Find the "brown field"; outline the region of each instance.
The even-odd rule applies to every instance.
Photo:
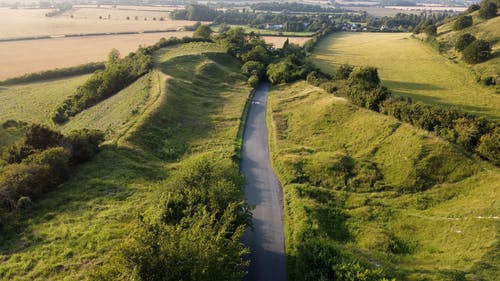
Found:
[[[0,80],[21,75],[27,73],[57,68],[73,66],[94,61],[102,61],[106,59],[107,55],[112,48],[118,49],[123,56],[134,50],[140,45],[150,45],[157,42],[161,38],[192,36],[192,32],[165,32],[163,33],[150,33],[126,35],[93,36],[85,37],[62,38],[38,40],[0,42],[0,60],[3,64],[0,68]]]
[[[312,38],[308,37],[295,37],[277,36],[262,36],[262,37],[267,43],[271,43],[272,44],[277,48],[281,48],[288,37],[290,43],[294,43],[297,44],[302,45],[308,40]]]
[[[75,8],[70,11],[75,14],[76,18],[70,18],[70,15],[65,13],[57,17],[46,17],[45,15],[51,9],[18,9],[0,8],[0,39],[38,36],[93,33],[135,31],[175,29],[185,26],[192,25],[196,22],[191,21],[171,20],[168,16],[168,12],[123,10],[119,9],[111,9]],[[97,18],[101,15],[106,17],[111,14],[111,19],[100,20]],[[164,17],[165,21],[158,21],[160,15]],[[141,20],[134,20],[136,14]],[[131,20],[126,20],[126,15],[131,17]],[[154,17],[158,17],[156,21],[151,20]],[[92,11],[96,15],[92,18]],[[143,20],[146,16],[148,20]]]

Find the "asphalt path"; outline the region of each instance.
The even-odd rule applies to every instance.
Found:
[[[246,178],[245,195],[248,204],[254,207],[253,212],[253,229],[249,228],[245,234],[244,242],[251,250],[249,272],[244,280],[251,281],[287,281],[285,245],[282,189],[279,181],[271,165],[268,143],[268,131],[266,123],[266,110],[269,87],[268,83],[261,83],[256,90],[248,113],[243,140],[241,168]]]

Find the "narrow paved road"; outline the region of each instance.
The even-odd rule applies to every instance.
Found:
[[[253,211],[253,223],[254,229],[248,229],[243,241],[251,249],[249,272],[245,280],[250,281],[287,281],[283,211],[283,199],[281,185],[272,168],[268,145],[268,132],[266,124],[266,109],[269,85],[263,82],[258,86],[248,114],[243,140],[241,169],[246,178],[245,194],[248,204],[256,207]]]

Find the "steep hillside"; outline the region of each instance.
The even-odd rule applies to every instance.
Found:
[[[496,119],[500,118],[500,98],[496,95],[494,87],[488,87],[476,82],[476,77],[465,63],[455,63],[440,54],[428,44],[412,38],[410,34],[400,33],[352,33],[343,32],[333,34],[321,40],[311,55],[314,64],[326,72],[333,73],[338,66],[345,63],[357,66],[370,66],[377,67],[383,85],[387,87],[395,94],[410,97],[415,100],[431,104],[437,104],[462,110]]]
[[[92,120],[98,124],[116,124],[120,130],[125,129],[125,135],[115,143],[104,146],[96,158],[79,169],[70,180],[41,200],[35,202],[31,209],[21,214],[19,223],[10,227],[10,232],[2,232],[0,251],[0,279],[15,280],[87,280],[96,267],[109,262],[139,222],[138,216],[156,204],[170,176],[204,153],[212,153],[223,159],[229,159],[234,153],[234,143],[240,123],[240,117],[250,89],[246,84],[246,78],[240,74],[240,66],[235,59],[221,52],[213,52],[218,48],[214,45],[185,44],[181,46],[160,50],[156,61],[157,69],[152,75],[159,75],[160,81],[152,79],[150,96],[158,96],[143,112],[139,110],[134,122],[129,122],[128,117],[117,113],[118,109],[129,105],[128,101],[141,100],[140,93],[145,94],[145,78],[128,87],[133,90],[129,98],[120,98],[121,93],[111,98],[116,104],[108,104],[108,100],[74,118],[65,126],[71,127],[73,122],[87,126],[92,124]],[[126,122],[127,130],[121,122]]]
[[[268,123],[272,128],[270,141],[273,154],[273,163],[284,185],[287,232],[287,247],[290,273],[295,280],[314,280],[351,270],[364,272],[351,262],[360,261],[361,267],[370,268],[374,272],[363,274],[383,275],[403,280],[456,280],[462,278],[493,280],[499,269],[498,251],[500,171],[489,164],[463,153],[460,149],[433,135],[389,117],[355,107],[344,100],[302,83],[274,87],[270,97]]]
[[[484,79],[489,76],[496,77],[500,76],[500,17],[498,16],[494,18],[485,20],[478,16],[478,11],[477,11],[470,14],[473,20],[473,25],[462,30],[454,31],[453,28],[454,20],[442,25],[438,29],[438,35],[437,39],[441,46],[446,56],[457,61],[461,58],[461,54],[454,49],[455,44],[460,35],[468,33],[479,39],[485,40],[491,43],[492,51],[492,58],[485,62],[470,66],[474,71],[479,79]]]

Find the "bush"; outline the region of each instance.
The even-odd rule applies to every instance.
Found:
[[[344,80],[348,79],[354,68],[354,67],[347,64],[344,64],[340,66],[339,67],[335,72],[334,75],[334,79],[340,80]]]
[[[357,86],[365,90],[369,90],[374,89],[378,87],[380,83],[380,79],[378,75],[378,70],[374,67],[361,67],[351,72],[349,76],[349,86]]]
[[[455,21],[453,25],[453,30],[461,30],[468,27],[472,26],[473,22],[472,16],[466,15],[461,15],[463,16],[459,16]]]
[[[210,38],[210,36],[213,32],[209,26],[207,25],[201,25],[194,31],[193,36],[195,38],[211,39]]]
[[[497,4],[489,0],[484,0],[480,3],[479,16],[484,19],[488,19],[496,17],[497,7],[498,9]]]
[[[463,58],[466,62],[470,64],[474,64],[486,61],[487,60],[491,57],[491,49],[490,45],[487,41],[481,40],[476,40],[467,46],[463,51]]]
[[[433,37],[437,36],[437,26],[433,24],[429,24],[431,25],[427,25],[424,29],[424,33],[428,35],[428,36],[432,36]]]
[[[457,41],[455,44],[455,49],[458,51],[462,51],[473,42],[477,39],[472,35],[468,33],[465,34],[461,35],[457,40]]]
[[[259,85],[259,80],[258,76],[254,75],[250,76],[247,82],[249,86],[250,85],[253,88],[257,87],[258,83]]]
[[[241,69],[244,74],[248,76],[250,76],[254,75],[259,77],[263,77],[265,74],[265,66],[262,62],[254,61],[248,61],[242,65]]]
[[[479,145],[477,148],[478,153],[483,157],[489,160],[496,165],[500,167],[500,127],[497,126],[493,131],[487,134],[482,135],[479,141]]]
[[[66,141],[70,147],[71,151],[70,162],[72,164],[76,164],[84,162],[90,160],[93,156],[99,152],[99,144],[104,141],[104,134],[98,130],[94,130],[83,129],[79,130],[73,131],[66,136]]]
[[[27,164],[31,163],[37,165],[43,166],[47,166],[51,177],[49,185],[52,186],[56,186],[69,178],[69,152],[62,147],[54,147],[31,155],[22,162]]]
[[[469,6],[467,10],[467,13],[471,13],[480,9],[480,5],[478,4],[473,4]]]

